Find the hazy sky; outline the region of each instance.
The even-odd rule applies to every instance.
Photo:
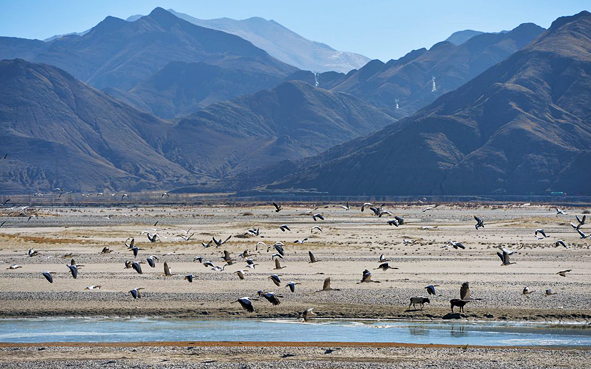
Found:
[[[241,19],[257,16],[274,20],[308,39],[323,42],[339,50],[356,52],[386,61],[403,55],[413,49],[428,47],[444,39],[456,30],[471,29],[491,32],[511,29],[522,23],[531,22],[547,28],[556,17],[591,9],[591,0],[460,0],[456,1],[434,0],[397,1],[393,0],[256,0],[173,0],[169,1],[135,0],[0,0],[0,36],[44,39],[53,35],[85,30],[92,27],[109,15],[124,19],[133,14],[147,14],[157,6],[182,12],[198,18],[207,19],[225,17]]]

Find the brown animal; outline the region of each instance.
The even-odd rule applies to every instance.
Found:
[[[458,306],[460,308],[460,312],[464,312],[464,307],[469,301],[458,299],[452,299],[451,301],[450,299],[451,307],[452,314],[454,311],[454,306]]]

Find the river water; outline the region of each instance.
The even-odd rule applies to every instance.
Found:
[[[233,320],[217,320],[138,318],[29,318],[23,319],[0,319],[0,342],[28,343],[47,342],[138,342],[161,341],[242,341],[365,342],[378,342],[435,344],[501,346],[591,347],[591,326],[582,324],[561,326],[510,322],[506,323],[474,322],[411,322],[389,321],[357,322],[341,320],[318,320],[308,323],[292,320],[255,320],[251,319]]]

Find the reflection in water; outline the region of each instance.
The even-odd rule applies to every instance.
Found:
[[[410,336],[419,336],[424,337],[429,335],[429,330],[422,326],[410,326],[409,329]]]
[[[458,325],[451,325],[450,329],[450,333],[451,337],[458,338],[466,337],[469,335],[466,333],[465,326],[461,325],[457,326]]]

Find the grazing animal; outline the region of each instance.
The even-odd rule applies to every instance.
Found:
[[[454,307],[456,306],[460,308],[460,312],[464,312],[464,307],[469,301],[468,299],[468,301],[460,299],[454,299],[450,300],[452,314],[454,311]]]
[[[409,310],[411,306],[415,309],[417,304],[420,305],[421,311],[423,308],[425,303],[429,303],[430,305],[430,301],[429,298],[421,297],[410,297]]]

